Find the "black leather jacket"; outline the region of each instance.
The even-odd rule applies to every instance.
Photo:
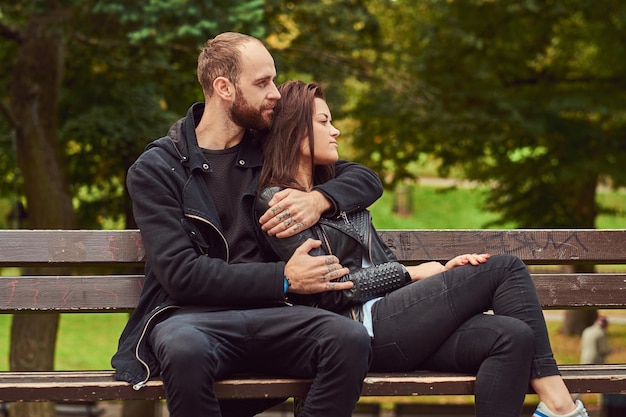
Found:
[[[336,281],[353,281],[355,285],[350,290],[334,291],[309,295],[289,294],[289,301],[294,303],[319,307],[336,312],[361,321],[361,306],[364,302],[386,294],[411,282],[410,275],[404,266],[398,262],[390,248],[381,239],[373,226],[370,212],[364,209],[349,213],[342,212],[335,218],[321,218],[316,225],[290,238],[277,238],[260,231],[260,240],[265,242],[279,259],[286,261],[290,258],[296,248],[310,238],[322,241],[322,245],[309,253],[315,256],[331,254],[337,256],[343,266],[350,268],[350,273]],[[269,208],[268,203],[276,192],[281,190],[277,187],[269,187],[260,192],[255,203],[255,221]]]

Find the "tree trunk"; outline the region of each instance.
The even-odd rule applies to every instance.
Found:
[[[580,309],[576,310],[569,310],[565,311],[562,325],[559,331],[563,334],[568,335],[575,335],[580,336],[583,330],[594,323],[598,315],[597,310],[584,309]],[[572,266],[566,266],[567,270],[567,273],[578,273],[593,272],[595,268],[591,265],[576,265]]]
[[[64,65],[66,45],[66,36],[62,33],[66,13],[62,10],[50,10],[44,15],[33,14],[21,32],[19,49],[10,86],[11,113],[15,124],[15,129],[18,166],[24,179],[24,192],[27,203],[27,227],[35,229],[75,229],[75,220],[70,189],[61,157],[63,153],[57,137],[58,100]],[[58,314],[14,314],[11,331],[10,369],[14,371],[25,370],[51,370],[54,365],[54,352],[58,323]],[[53,403],[11,403],[10,417],[52,417],[57,414]],[[36,274],[37,270],[27,272]],[[68,271],[57,271],[62,274]]]
[[[567,201],[567,205],[570,209],[573,227],[584,228],[594,228],[597,212],[595,200],[598,181],[597,176],[577,181],[577,186],[571,187],[570,199]],[[581,335],[583,330],[587,327],[593,324],[598,315],[597,310],[569,310],[565,312],[562,326],[560,332],[567,335]],[[594,265],[575,265],[566,267],[569,273],[577,273],[594,272]]]

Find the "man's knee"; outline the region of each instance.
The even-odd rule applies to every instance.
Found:
[[[201,361],[210,357],[209,352],[213,351],[205,334],[192,326],[169,323],[167,321],[159,324],[155,327],[151,335],[151,341],[153,349],[162,366],[172,365],[180,369],[194,368]]]
[[[352,362],[356,362],[358,358],[363,358],[368,365],[371,359],[371,339],[366,329],[360,322],[349,320],[342,320],[342,322],[334,324],[336,327],[333,333],[334,337],[330,339],[332,344],[336,345],[335,349],[338,355]]]

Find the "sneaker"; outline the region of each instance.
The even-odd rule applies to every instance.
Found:
[[[571,412],[567,414],[559,415],[552,412],[542,401],[538,404],[537,408],[533,414],[533,417],[589,417],[589,416],[583,404],[580,400],[577,400],[575,404],[576,404],[576,409]]]

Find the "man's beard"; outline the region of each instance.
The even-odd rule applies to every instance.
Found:
[[[265,118],[262,110],[255,108],[246,101],[239,89],[237,88],[235,101],[229,111],[231,120],[237,125],[247,129],[252,129],[262,131],[267,131],[271,126],[273,119],[273,113],[269,113]]]

